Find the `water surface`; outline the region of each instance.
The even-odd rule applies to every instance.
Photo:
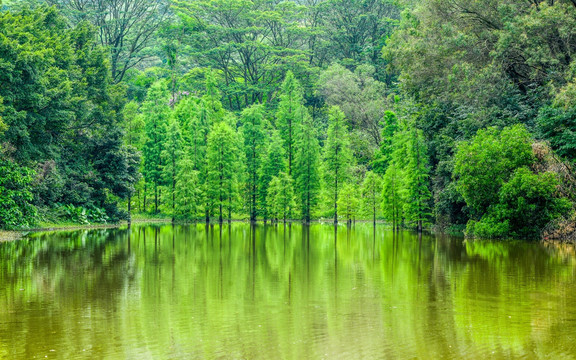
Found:
[[[548,358],[553,359],[576,358],[576,260],[573,247],[521,242],[466,241],[462,239],[427,235],[420,237],[407,231],[396,234],[381,225],[359,224],[351,228],[326,225],[255,226],[240,223],[220,226],[139,225],[121,229],[90,230],[33,234],[20,241],[0,243],[0,358],[14,359],[54,358],[65,359],[269,359]]]

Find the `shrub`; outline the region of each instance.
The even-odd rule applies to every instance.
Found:
[[[10,229],[33,225],[36,213],[36,209],[32,204],[33,196],[31,190],[31,184],[33,177],[33,170],[20,166],[6,158],[2,158],[0,153],[0,228]]]
[[[499,201],[491,206],[479,222],[469,222],[467,229],[467,235],[490,238],[515,237],[526,238],[538,236],[543,228],[550,222],[570,210],[571,204],[568,199],[557,195],[558,180],[555,174],[550,172],[535,174],[525,167],[516,170],[508,181],[503,184],[499,192]]]

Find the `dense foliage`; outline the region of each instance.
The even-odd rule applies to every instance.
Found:
[[[31,183],[33,198],[22,197],[39,208],[56,207],[61,204],[104,209],[113,220],[121,219],[124,211],[117,208],[117,200],[130,195],[137,174],[135,164],[139,162],[136,151],[124,145],[124,134],[120,127],[123,121],[124,87],[111,85],[106,51],[94,43],[95,28],[89,23],[81,22],[72,27],[67,26],[65,19],[52,8],[41,7],[33,11],[26,10],[16,13],[0,11],[0,82],[1,116],[6,128],[2,136],[2,161],[6,164],[13,162],[20,168],[16,173],[36,175]],[[29,216],[22,216],[12,221],[13,225],[30,223]],[[0,223],[9,223],[5,217]],[[26,212],[27,204],[21,211]]]
[[[399,2],[388,0],[325,0],[316,2],[220,0],[131,1],[47,1],[9,1],[0,14],[0,122],[3,170],[22,183],[20,194],[8,192],[11,204],[0,216],[1,226],[25,225],[51,214],[67,213],[104,214],[100,219],[116,221],[130,212],[188,220],[223,221],[231,218],[269,221],[330,218],[332,222],[385,219],[395,227],[464,229],[472,237],[537,237],[543,229],[574,218],[574,178],[571,164],[576,160],[576,63],[572,58],[576,48],[576,3],[569,1],[483,1],[443,0]],[[111,15],[105,16],[94,9],[108,9]],[[0,188],[11,189],[4,180]]]

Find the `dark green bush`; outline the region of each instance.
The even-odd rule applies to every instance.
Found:
[[[0,154],[0,228],[9,229],[33,225],[36,213],[36,209],[32,204],[33,196],[31,190],[31,186],[33,175],[33,170],[20,166],[8,159],[4,158]]]
[[[524,238],[537,237],[544,226],[561,215],[569,211],[571,207],[570,201],[557,195],[558,180],[554,173],[548,172],[536,174],[525,166],[516,170],[508,181],[503,184],[499,192],[499,201],[491,205],[480,221],[469,221],[467,228],[467,235],[472,235],[476,237],[495,238],[509,237]]]

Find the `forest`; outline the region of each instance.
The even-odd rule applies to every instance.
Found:
[[[576,240],[576,183],[573,167],[576,160],[576,45],[576,1],[565,0],[149,0],[6,0],[0,3],[0,229],[30,228],[45,223],[113,223],[133,217],[163,217],[177,221],[223,222],[237,220],[273,222],[300,221],[353,222],[359,220],[388,222],[392,227],[457,232],[480,238],[539,238]]]

